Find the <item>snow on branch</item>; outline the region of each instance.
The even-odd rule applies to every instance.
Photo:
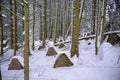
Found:
[[[81,37],[80,36],[79,40],[89,39],[90,38],[94,38],[96,36],[94,35],[89,35],[91,36]],[[70,40],[68,41],[64,41],[64,43],[68,43],[72,41]],[[55,45],[56,45],[56,44],[55,43]]]
[[[5,14],[1,14],[3,15],[1,16],[6,18],[6,15]]]
[[[24,0],[22,1],[26,4],[28,4],[28,1]]]
[[[120,30],[116,31],[105,32],[104,35],[117,34],[119,34],[120,32]],[[81,40],[92,38],[95,38],[97,36],[95,35],[89,35],[91,36],[81,37],[78,39]],[[68,41],[64,41],[64,43],[68,43],[72,41],[70,40]]]
[[[116,31],[105,32],[104,35],[115,34],[116,34],[120,33],[120,30]]]

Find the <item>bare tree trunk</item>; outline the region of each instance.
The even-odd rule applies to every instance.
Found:
[[[17,16],[14,16],[14,32],[13,30],[14,34],[14,55],[16,55],[16,52],[18,48],[17,45]],[[17,11],[16,0],[14,0],[14,13],[17,14]]]
[[[3,35],[4,37],[3,33],[3,29],[2,18],[2,9],[0,5],[0,13],[1,11],[0,16],[0,35],[1,33],[0,38],[1,41],[0,46],[1,44],[0,49],[0,56],[4,55],[3,54],[3,37],[4,39]],[[1,6],[1,3],[0,4]],[[0,1],[1,2],[1,0]]]
[[[54,43],[56,43],[56,38],[58,38],[58,14],[59,16],[58,9],[58,5],[57,7],[58,4],[56,2],[55,6],[56,4],[55,13],[56,19],[55,20],[55,24],[54,37]]]
[[[47,4],[47,0],[43,0],[45,1],[44,4],[45,4],[44,7],[44,35],[42,47],[45,48],[46,46],[45,47],[46,41],[45,43],[47,35],[46,24],[47,26],[46,22],[47,12],[46,14]]]
[[[34,34],[35,22],[35,10],[36,4],[36,0],[33,0],[33,30],[32,28],[33,32],[32,43],[32,50],[34,50],[34,40],[35,42],[34,38]]]
[[[66,0],[65,0],[63,4],[64,4],[63,7],[63,26],[62,33],[63,31],[62,35],[63,39],[65,35],[66,30],[65,32],[66,26],[66,13],[65,15],[66,10],[65,6],[66,4]]]
[[[96,24],[95,26],[96,20],[96,0],[92,0],[92,34],[95,34],[95,28]]]
[[[22,17],[24,17],[24,9],[23,11],[24,7],[22,4]],[[22,26],[24,32],[24,21],[22,21]],[[23,0],[21,0],[21,3],[23,3]]]
[[[41,3],[43,1],[40,0],[40,7],[39,5],[40,11],[40,22],[39,27],[40,25],[39,30],[39,40],[42,41],[42,14],[43,16],[42,12],[42,8]]]
[[[77,57],[79,57],[79,48],[78,48],[78,45],[79,45],[79,33],[80,33],[80,25],[82,20],[83,9],[84,10],[84,4],[85,4],[85,0],[82,0],[82,1],[79,0],[76,0],[74,1],[74,9],[73,9],[72,47],[71,47],[71,57],[73,57],[75,54]],[[81,2],[81,12],[79,8],[80,8],[80,2]],[[79,13],[80,12],[80,13]],[[80,14],[80,15],[79,15]]]
[[[13,14],[10,12],[10,29],[11,33],[10,44],[10,48],[13,49]],[[13,6],[12,1],[13,0],[9,0],[10,4],[10,11],[11,11],[13,11],[12,6]]]
[[[50,17],[49,15],[50,19],[50,24],[49,25],[51,29],[50,30],[50,38],[53,38],[53,32],[54,32],[52,24],[53,20],[52,19],[53,13],[52,15],[53,10],[52,7],[53,3],[52,0],[50,0],[50,4],[49,2],[50,6]]]
[[[72,34],[72,42],[71,53],[71,57],[75,56],[75,54],[78,58],[79,57],[79,53],[78,46],[79,42],[78,44],[79,35],[79,31],[80,27],[79,29],[80,25],[80,22],[79,24],[80,18],[79,19],[80,5],[80,0],[75,0],[74,3],[73,16],[73,21]]]
[[[50,12],[50,6],[51,8],[50,0],[48,0],[49,5],[48,3],[47,6],[48,6],[47,11],[47,15],[48,13],[47,17],[48,15],[47,20],[47,25],[48,23],[47,28],[47,37],[50,41],[51,38],[51,35],[50,35],[52,27],[51,29],[50,24],[50,15],[51,17]]]
[[[24,80],[29,80],[29,53],[30,55],[29,46],[29,6],[30,0],[26,0],[27,3],[24,3],[24,14],[25,18],[24,23]]]
[[[64,14],[67,14],[65,21],[66,19],[66,26],[65,24],[66,29],[63,30],[64,32],[63,40],[64,39],[65,41],[68,36],[70,32],[72,24],[71,15],[72,10],[71,12],[72,8],[71,10],[71,2],[72,1],[68,0],[66,5],[67,7],[65,11],[67,12]]]
[[[96,34],[95,47],[95,53],[97,56],[98,50],[98,44],[97,46],[98,42],[98,29],[99,23],[98,25],[99,21],[99,17],[98,19],[99,16],[99,0],[97,0],[97,4],[95,5],[98,5],[96,9],[98,10],[97,12],[95,9],[96,13],[95,11],[96,15],[96,26],[95,30],[96,30],[95,34]]]
[[[57,7],[56,11],[57,11],[57,17],[56,15],[57,21],[57,25],[56,23],[57,29],[57,37],[60,38],[60,0],[58,0],[58,2],[56,6]],[[57,5],[58,5],[59,6],[57,6]]]
[[[107,0],[103,0],[103,5],[104,3],[103,8],[103,12],[102,19],[103,17],[102,21],[102,25],[101,32],[100,36],[101,36],[100,44],[102,44],[104,40],[104,34],[105,26],[105,22],[106,18],[105,18],[106,16],[106,12]]]

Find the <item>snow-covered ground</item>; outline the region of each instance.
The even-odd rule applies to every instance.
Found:
[[[58,47],[54,47],[58,54],[58,55],[51,57],[47,57],[46,55],[48,47],[49,47],[53,46],[51,42],[47,42],[47,48],[39,51],[40,50],[31,51],[32,55],[30,57],[30,76],[30,80],[120,80],[120,59],[119,61],[120,53],[120,47],[116,47],[111,45],[110,43],[104,42],[100,48],[99,46],[99,51],[98,56],[95,56],[94,40],[87,40],[89,41],[82,40],[81,42],[80,40],[79,49],[80,56],[81,57],[77,58],[76,57],[70,58],[70,43],[65,43],[66,47],[61,49],[58,49]],[[9,61],[5,61],[7,62],[1,64],[2,78],[2,80],[24,80],[24,74],[23,70],[8,70],[8,67]],[[53,66],[57,58],[61,53],[65,53],[73,63],[74,65],[71,67],[67,67],[55,68],[54,70]],[[6,56],[12,53],[10,49],[7,53],[6,51]],[[92,43],[90,44],[92,45],[88,45],[88,42]],[[21,61],[22,64],[23,62],[23,60],[19,60]],[[36,42],[36,45],[38,45],[38,42]],[[21,59],[23,58],[18,58]]]

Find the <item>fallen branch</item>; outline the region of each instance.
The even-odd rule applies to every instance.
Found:
[[[92,35],[88,36],[79,38],[79,40],[87,39],[97,37],[95,35]]]
[[[120,30],[116,31],[105,32],[104,35],[117,34],[119,34],[120,32]],[[88,36],[79,38],[79,40],[82,40],[91,38],[95,38],[97,36],[93,35]],[[64,43],[68,43],[72,41],[71,40],[69,41],[64,41]]]
[[[88,36],[79,38],[79,40],[89,39],[90,38],[94,38],[95,36],[96,35],[92,35]],[[72,41],[70,40],[68,41],[64,41],[64,43],[68,43]]]
[[[116,34],[119,34],[120,32],[120,30],[116,31],[105,32],[104,35]]]

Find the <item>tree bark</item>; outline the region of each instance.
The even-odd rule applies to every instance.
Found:
[[[42,47],[43,48],[47,47],[44,45],[46,45],[46,41],[45,43],[47,35],[46,24],[47,26],[46,22],[47,12],[46,14],[47,4],[47,0],[43,0],[45,1],[44,4],[45,4],[44,7],[44,34]]]
[[[40,11],[40,22],[39,27],[40,25],[39,30],[39,40],[42,41],[42,35],[43,37],[42,32],[42,14],[43,16],[42,12],[41,8],[42,10],[41,2],[43,1],[40,0],[40,7],[39,5]]]
[[[99,21],[98,23],[99,20],[98,15],[99,17],[99,0],[97,0],[97,5],[98,5],[96,9],[98,10],[97,12],[95,9],[96,13],[95,11],[96,15],[95,13],[96,17],[96,24],[95,29],[96,33],[95,31],[96,36],[95,40],[96,38],[95,43],[95,53],[97,56],[98,50],[98,44],[97,46],[98,42],[98,29],[99,23],[98,25]]]
[[[106,17],[105,19],[106,15],[106,12],[107,0],[104,0],[103,5],[104,3],[103,8],[104,6],[103,11],[103,16],[102,23],[101,34],[100,33],[101,37],[100,44],[102,44],[104,40],[104,33],[105,27],[105,23]]]
[[[33,0],[33,28],[32,26],[33,30],[32,28],[33,32],[32,43],[32,50],[34,50],[34,40],[35,42],[34,38],[34,34],[35,22],[35,10],[36,4],[36,0]]]
[[[57,9],[57,17],[56,15],[57,19],[57,23],[56,26],[58,27],[57,30],[57,37],[60,38],[60,30],[61,32],[60,27],[60,0],[58,0],[58,4],[56,5]],[[57,5],[58,5],[58,6],[57,7]]]
[[[29,80],[29,52],[30,54],[29,49],[29,6],[30,0],[26,0],[27,2],[28,3],[24,3],[24,14],[25,18],[24,23],[24,80]]]
[[[0,46],[0,56],[2,56],[4,51],[3,50],[3,38],[4,40],[3,30],[2,17],[2,9],[0,5],[0,13],[1,11],[0,18],[0,35],[1,33],[0,38],[1,41]],[[1,6],[1,3],[0,4]],[[1,0],[0,1],[1,2]]]
[[[10,38],[10,48],[13,49],[13,14],[10,12],[10,29],[11,33]],[[12,1],[13,0],[9,0],[10,4],[10,11],[11,11],[13,11],[12,6],[13,6]]]
[[[73,21],[72,34],[72,42],[71,53],[71,57],[75,56],[75,54],[78,58],[79,57],[79,53],[78,46],[79,42],[78,44],[79,35],[80,23],[79,24],[80,18],[79,19],[80,5],[80,0],[75,0],[73,4],[74,4],[73,15]]]
[[[72,34],[72,43],[71,52],[71,56],[72,58],[75,54],[78,58],[79,56],[79,45],[78,47],[79,43],[79,37],[80,29],[80,25],[82,20],[82,16],[84,8],[85,0],[81,1],[80,0],[75,0],[74,3],[73,16],[73,26],[72,31],[73,29]],[[80,4],[81,6],[81,12],[80,9]],[[81,5],[80,3],[81,2]],[[80,12],[80,13],[79,14],[79,12]]]
[[[59,19],[58,14],[59,16],[58,9],[60,7],[56,6],[58,5],[56,2],[55,14],[56,18],[55,20],[55,24],[54,37],[54,43],[56,43],[56,39],[58,38],[58,29],[59,25],[58,27],[59,20],[58,22]]]
[[[13,36],[14,34],[14,55],[16,55],[16,52],[18,48],[17,45],[17,16],[14,16],[14,31],[12,32],[14,32]],[[17,14],[17,11],[16,0],[14,0],[14,13]]]
[[[96,24],[95,26],[96,20],[96,0],[92,0],[92,34],[95,34],[95,30]]]

